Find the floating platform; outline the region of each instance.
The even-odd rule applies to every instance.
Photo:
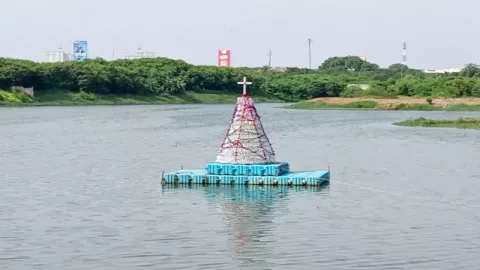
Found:
[[[262,164],[236,164],[214,163],[207,163],[206,166],[207,174],[218,175],[228,175],[261,176],[279,176],[284,174],[290,171],[289,163],[285,162],[278,162],[280,163]]]
[[[198,184],[237,185],[251,185],[296,186],[319,186],[330,180],[330,171],[304,171],[300,172],[288,171],[280,175],[233,175],[209,174],[208,170],[199,170],[183,169],[181,170],[162,174],[162,184]],[[232,166],[240,166],[238,165],[229,165]],[[251,167],[254,165],[246,165]]]

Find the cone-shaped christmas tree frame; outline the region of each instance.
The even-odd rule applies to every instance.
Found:
[[[237,99],[233,115],[215,162],[207,163],[204,169],[183,169],[176,171],[162,174],[162,184],[199,184],[206,185],[210,184],[223,185],[286,185],[319,186],[330,180],[330,171],[290,171],[290,166],[288,162],[276,162],[275,153],[269,140],[265,133],[263,126],[252,99],[247,93],[246,86],[252,84],[244,77],[242,82],[237,83],[243,85],[243,95]]]
[[[237,83],[243,85],[243,95],[237,99],[235,109],[231,121],[215,162],[221,163],[238,164],[264,164],[276,162],[275,158],[275,153],[262,125],[261,118],[257,111],[252,98],[247,93],[246,86],[253,84],[247,81],[245,76],[242,82]]]

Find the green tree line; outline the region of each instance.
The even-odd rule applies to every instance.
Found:
[[[249,68],[244,67],[234,68],[192,65],[183,61],[159,57],[133,60],[123,60],[107,61],[100,58],[87,60],[82,62],[39,63],[31,61],[5,58],[0,58],[0,89],[8,89],[12,86],[34,87],[36,92],[58,89],[76,92],[81,91],[98,94],[171,95],[179,94],[185,91],[193,91],[198,93],[215,91],[229,93],[241,93],[237,82],[245,76],[254,83],[249,91],[254,95],[269,96],[288,101],[294,101],[318,97],[331,97],[342,96],[349,97],[366,95],[387,96],[399,95],[429,97],[480,97],[480,67],[473,64],[466,65],[462,72],[450,74],[427,74],[419,70],[409,68],[401,64],[393,64],[387,68],[381,68],[376,64],[365,61],[355,56],[345,56],[326,59],[318,69],[288,68],[281,70],[271,69],[267,67]]]

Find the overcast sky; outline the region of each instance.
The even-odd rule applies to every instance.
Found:
[[[351,55],[364,56],[383,67],[401,61],[402,41],[407,43],[407,65],[416,68],[445,68],[460,67],[469,62],[480,63],[480,1],[476,0],[229,0],[86,0],[79,1],[62,0],[0,0],[0,55],[3,56],[43,61],[45,50],[54,50],[61,44],[67,52],[72,52],[72,40],[88,40],[89,57],[99,57],[110,59],[132,53],[140,44],[144,50],[154,50],[157,56],[181,59],[191,63],[216,65],[217,49],[231,49],[233,66],[261,66],[268,62],[267,50],[272,49],[272,66],[308,66],[308,38],[312,39],[312,66],[319,66],[327,57]]]

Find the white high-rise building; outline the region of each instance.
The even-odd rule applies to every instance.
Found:
[[[131,55],[125,54],[124,57],[126,59],[133,59],[150,58],[155,58],[155,52],[153,51],[144,51],[140,46],[135,52],[135,53]]]
[[[51,62],[49,63],[56,62],[61,62],[70,61],[71,59],[72,58],[70,53],[66,53],[61,46],[55,51],[50,51],[48,49],[45,53],[45,62]]]

